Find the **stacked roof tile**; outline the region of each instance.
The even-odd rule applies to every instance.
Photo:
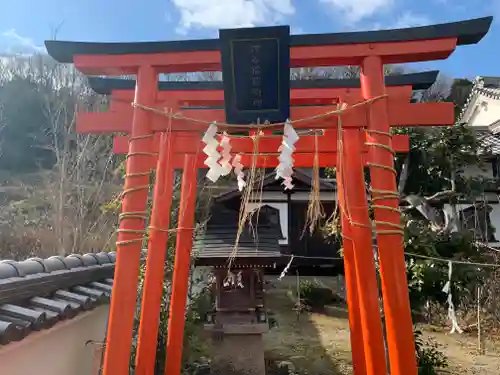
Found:
[[[0,345],[4,345],[14,341],[22,340],[32,332],[50,328],[60,321],[73,318],[79,313],[90,310],[99,305],[108,302],[111,294],[116,255],[113,251],[109,253],[102,252],[82,255],[73,254],[66,257],[54,256],[46,259],[34,258],[19,262],[7,260],[0,261]]]
[[[479,145],[479,151],[483,153],[486,152],[490,153],[490,152],[494,155],[500,155],[500,134],[494,134],[488,130],[482,131],[476,131],[477,138]]]
[[[235,265],[251,263],[258,264],[274,263],[282,258],[278,241],[282,236],[279,223],[274,224],[270,221],[272,213],[267,210],[270,206],[265,206],[252,217],[251,222],[246,224],[242,229],[236,246],[239,228],[239,212],[226,209],[222,204],[214,204],[211,208],[211,215],[204,233],[197,235],[193,244],[194,253],[197,254],[196,265],[225,265],[229,259],[234,256]]]
[[[470,93],[459,116],[458,122],[464,122],[467,112],[471,110],[476,98],[480,95],[496,100],[500,99],[500,77],[491,77],[477,76],[473,82],[473,85]]]

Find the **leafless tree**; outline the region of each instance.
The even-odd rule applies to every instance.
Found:
[[[59,89],[46,91],[45,99],[45,112],[51,127],[50,131],[53,139],[53,149],[56,159],[54,168],[46,181],[52,192],[53,226],[58,243],[58,253],[90,251],[92,249],[99,250],[110,244],[117,221],[115,216],[108,211],[102,209],[103,205],[113,199],[119,191],[119,176],[115,171],[118,166],[116,159],[111,152],[111,140],[110,136],[77,135],[75,127],[77,110],[82,109],[90,110],[100,104],[100,98],[92,94],[85,86],[80,76],[75,71],[59,73],[59,65],[49,72],[56,83],[62,75],[64,82]]]
[[[41,167],[35,178],[28,183],[23,181],[23,172],[11,179],[14,187],[24,186],[23,212],[16,211],[9,219],[10,227],[15,229],[19,236],[25,236],[28,232],[37,243],[36,248],[30,252],[39,255],[65,254],[73,252],[84,252],[102,249],[111,244],[117,221],[115,210],[103,210],[103,206],[115,199],[121,186],[120,174],[116,172],[120,161],[111,154],[112,140],[110,136],[77,135],[75,129],[77,109],[93,110],[102,106],[102,98],[94,94],[86,87],[84,79],[71,67],[56,64],[45,56],[29,58],[13,58],[4,64],[0,74],[0,80],[8,80],[13,78],[29,80],[39,96],[43,109],[43,124],[48,124],[48,128],[43,130],[48,137],[48,142],[44,146],[47,152],[53,153],[53,168]]]

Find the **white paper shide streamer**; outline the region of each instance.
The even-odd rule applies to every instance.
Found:
[[[209,167],[209,169],[206,176],[210,181],[215,182],[219,179],[223,172],[223,169],[219,162],[221,155],[218,151],[219,142],[216,138],[218,128],[216,124],[212,123],[208,128],[203,137],[202,140],[206,145],[202,151],[208,156],[204,162],[204,164]]]
[[[450,260],[448,263],[449,270],[448,271],[448,280],[442,290],[442,291],[448,295],[447,299],[448,307],[448,317],[452,323],[452,328],[450,332],[451,333],[459,332],[460,334],[464,331],[459,327],[455,312],[452,295],[451,288],[451,283],[453,267],[453,264]]]
[[[244,166],[241,162],[241,155],[237,154],[239,155],[235,155],[232,162],[232,166],[234,167],[234,174],[235,174],[237,178],[237,182],[239,191],[242,191],[246,185],[244,178],[245,175],[243,171]]]
[[[233,167],[231,163],[231,151],[232,147],[230,143],[230,137],[226,134],[225,133],[221,139],[220,144],[222,148],[221,155],[222,157],[220,161],[221,168],[221,172],[222,176],[225,176],[230,174],[232,170]]]
[[[229,271],[227,275],[223,281],[223,287],[228,288],[230,287],[243,289],[244,287],[242,275],[242,271],[240,271],[236,274],[232,273],[234,272]]]
[[[294,258],[293,254],[292,256],[287,264],[278,278],[279,282],[280,281],[287,275],[288,271],[289,270],[294,259]]]
[[[288,119],[284,126],[284,131],[282,143],[278,150],[280,153],[279,158],[278,156],[279,163],[276,169],[276,179],[282,178],[285,189],[291,190],[293,187],[292,181],[293,167],[294,160],[292,156],[295,149],[295,143],[298,141],[299,137]]]

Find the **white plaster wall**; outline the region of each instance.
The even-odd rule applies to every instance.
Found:
[[[280,224],[284,239],[285,240],[279,240],[279,245],[288,245],[288,210],[287,195],[280,192],[263,192],[260,202],[249,202],[248,206],[250,210],[254,210],[263,205],[267,205],[279,210],[280,220]],[[291,195],[291,201],[309,201],[310,192],[296,192]],[[336,193],[320,192],[320,199],[323,201],[335,201],[336,197]]]
[[[492,211],[490,214],[491,225],[495,228],[495,239],[500,240],[500,203],[493,203],[489,202],[488,204],[492,207]],[[471,204],[457,204],[457,210],[459,211],[471,206]],[[450,205],[444,205],[443,209],[451,215],[452,213],[452,209]],[[488,243],[489,246],[493,246],[495,247],[500,246],[500,241],[494,242]]]
[[[267,205],[276,209],[279,210],[280,223],[281,229],[284,239],[279,241],[279,245],[287,245],[288,243],[288,203],[284,202],[266,202],[263,198],[262,202],[250,202],[247,204],[249,211],[255,210],[263,205]]]
[[[472,165],[464,167],[463,171],[460,174],[466,178],[476,178],[480,177],[489,178],[493,178],[493,172],[492,168],[491,163],[485,163],[484,167],[482,168],[481,168],[476,165]]]
[[[496,205],[491,205],[493,209],[494,210],[490,213],[490,217],[492,225],[495,229],[495,231],[494,235],[497,241],[498,242],[491,243],[488,245],[493,246],[500,246],[500,204],[494,204]]]
[[[468,125],[472,127],[482,127],[489,126],[493,124],[500,119],[500,101],[490,98],[484,96],[480,96],[474,109],[471,117],[469,121],[468,120]]]
[[[103,342],[105,336],[109,305],[98,307],[92,311],[80,314],[73,319],[57,323],[52,329],[32,333],[22,341],[11,343],[5,346],[0,346],[0,375],[97,375],[99,361],[100,347],[93,344],[85,344],[90,340],[98,342]]]

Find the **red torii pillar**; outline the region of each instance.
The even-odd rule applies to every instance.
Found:
[[[188,154],[184,158],[184,162],[181,186],[181,194],[179,212],[177,241],[176,242],[174,269],[172,281],[172,290],[170,304],[170,311],[168,325],[167,350],[167,359],[166,363],[165,374],[180,374],[183,346],[185,319],[185,311],[189,280],[190,260],[195,221],[196,196],[197,180],[197,170],[196,155]]]
[[[156,353],[161,300],[163,291],[164,268],[166,257],[166,249],[169,233],[170,215],[174,182],[173,155],[174,150],[171,146],[175,140],[174,134],[162,133],[161,135],[157,168],[154,188],[153,201],[149,233],[148,254],[146,260],[146,270],[144,280],[137,348],[135,363],[136,374],[150,374],[154,372]]]
[[[361,312],[359,296],[359,286],[357,282],[357,275],[355,259],[355,251],[351,231],[350,222],[347,215],[341,208],[340,210],[342,237],[344,265],[344,273],[346,285],[346,297],[348,308],[349,319],[350,337],[354,375],[366,375],[366,361],[364,347],[363,332],[363,328],[361,320]],[[345,188],[342,180],[343,168],[338,167],[336,173],[337,179],[338,201],[345,203],[343,192]]]
[[[372,200],[374,209],[382,290],[391,374],[405,374],[410,368],[413,374],[417,368],[410,303],[408,297],[408,287],[404,254],[404,237],[399,208],[399,196],[396,183],[396,172],[394,168],[394,156],[392,146],[386,98],[374,102],[368,109],[369,125],[366,130],[369,141],[369,162],[372,190]],[[361,67],[361,80],[364,99],[370,99],[386,94],[383,70],[383,60],[378,56],[369,56],[364,58]]]
[[[125,184],[120,225],[117,244],[117,258],[108,325],[106,350],[104,355],[103,374],[125,374],[129,372],[129,360],[135,311],[136,293],[130,292],[137,289],[137,282],[139,274],[140,260],[144,229],[149,183],[149,178],[152,153],[145,150],[151,150],[153,132],[151,128],[151,120],[152,114],[136,108],[133,116],[128,160],[126,168]],[[147,105],[154,105],[157,81],[157,72],[152,66],[141,66],[138,70],[135,97],[135,101]]]

